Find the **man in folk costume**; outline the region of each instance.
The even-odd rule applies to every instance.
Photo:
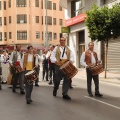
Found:
[[[53,96],[56,96],[57,94],[57,90],[58,90],[61,79],[63,79],[63,84],[62,91],[63,99],[71,100],[71,98],[68,94],[69,87],[70,81],[70,80],[64,73],[60,71],[60,66],[66,62],[64,61],[71,61],[73,64],[74,60],[74,57],[70,49],[65,45],[66,41],[66,39],[64,38],[60,38],[60,45],[55,47],[51,55],[50,59],[52,63],[55,63],[55,79],[53,92]]]
[[[35,65],[37,68],[39,64],[38,61],[38,57],[36,56],[34,56],[33,49],[33,45],[32,47],[31,45],[27,47],[28,52],[24,54],[22,60],[23,58],[23,67],[25,71],[25,73],[27,73],[35,68]],[[32,80],[30,85],[28,81],[29,81],[25,76],[25,83],[26,97],[26,103],[29,104],[32,102],[31,95],[33,88],[33,84]]]
[[[12,71],[13,75],[13,86],[12,91],[15,92],[16,92],[16,87],[18,83],[18,79],[19,80],[20,88],[20,92],[21,94],[25,94],[24,89],[24,82],[23,78],[24,78],[23,68],[22,59],[23,53],[21,51],[21,45],[19,44],[16,45],[16,50],[11,53],[10,59],[10,63],[13,68],[12,70],[14,71]]]
[[[85,66],[86,67],[87,79],[87,87],[88,95],[91,97],[93,97],[92,90],[91,91],[91,86],[92,78],[93,78],[95,85],[95,96],[100,97],[104,96],[101,94],[100,95],[99,88],[99,77],[100,76],[96,75],[93,76],[91,71],[89,70],[91,69],[89,69],[92,64],[99,64],[100,62],[98,59],[97,54],[98,53],[94,52],[94,43],[92,42],[91,41],[88,45],[89,49],[87,51],[83,52],[83,53],[80,60],[81,65]]]

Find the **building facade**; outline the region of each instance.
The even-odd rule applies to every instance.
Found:
[[[22,44],[23,48],[27,46],[25,45],[31,44],[37,47],[38,48],[40,48],[50,44],[57,44],[59,43],[59,39],[61,35],[61,27],[64,26],[65,22],[64,17],[64,8],[63,8],[59,5],[59,1],[55,0],[0,0],[0,45],[4,45],[3,46],[7,45]]]
[[[120,0],[66,0],[66,2],[63,1],[65,0],[60,0],[60,5],[66,9],[65,16],[66,22],[66,26],[70,27],[69,40],[69,45],[73,52],[75,56],[75,64],[77,68],[83,67],[80,64],[80,59],[81,55],[84,51],[88,49],[88,43],[92,40],[89,37],[88,29],[87,28],[84,21],[87,16],[85,15],[86,11],[90,10],[93,2],[99,6],[100,7],[107,5],[111,6],[116,3],[119,3],[120,1]],[[120,61],[119,53],[116,52],[116,54],[116,56],[115,56],[113,48],[114,45],[118,45],[114,47],[118,49],[116,51],[120,48],[120,39],[118,39],[116,43],[113,44],[112,40],[110,41],[108,51],[108,69],[119,69],[120,71],[120,64],[117,62]],[[105,57],[105,49],[104,45],[100,42],[95,42],[95,50],[98,54],[98,57],[100,60],[101,58],[104,63]],[[113,53],[114,57],[112,55]],[[111,52],[112,50],[112,54]],[[116,57],[116,61],[115,60]]]

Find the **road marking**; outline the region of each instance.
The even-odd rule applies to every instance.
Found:
[[[120,107],[110,104],[109,103],[98,100],[87,96],[83,96],[89,99],[92,99],[93,100],[101,103],[112,107],[120,110]]]

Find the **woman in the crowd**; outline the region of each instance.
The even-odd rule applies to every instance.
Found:
[[[2,83],[6,83],[7,82],[7,78],[9,73],[9,65],[8,60],[9,62],[9,56],[7,52],[7,50],[3,50],[1,56],[1,60],[2,74]]]

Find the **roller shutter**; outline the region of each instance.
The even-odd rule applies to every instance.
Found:
[[[108,46],[108,58],[107,63],[108,61],[107,66],[108,70],[120,70],[120,37],[119,39],[111,40],[109,41]]]

